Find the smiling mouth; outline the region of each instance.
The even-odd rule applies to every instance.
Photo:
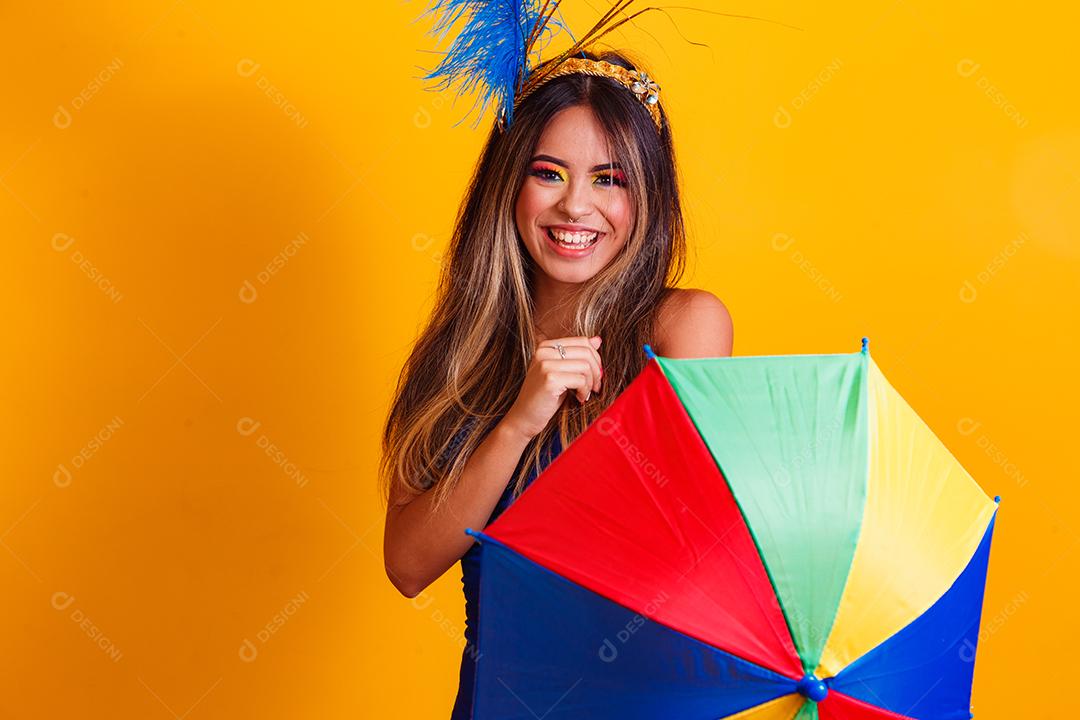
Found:
[[[547,227],[545,231],[549,239],[559,246],[568,249],[585,249],[595,244],[602,234],[598,231],[588,232],[568,232]]]

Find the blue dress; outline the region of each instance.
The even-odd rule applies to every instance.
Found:
[[[476,643],[479,620],[479,599],[482,545],[477,541],[461,558],[462,582],[465,599],[465,613],[466,625],[464,633],[467,642],[463,651],[459,677],[459,688],[450,720],[471,720],[476,667],[476,659],[480,652]],[[513,503],[512,492],[516,475],[521,466],[528,459],[524,454],[489,518],[488,525]],[[562,450],[557,431],[548,446],[546,453],[541,453],[541,472]],[[531,470],[525,478],[525,487],[532,483],[537,473]]]

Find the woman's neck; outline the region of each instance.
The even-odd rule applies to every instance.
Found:
[[[576,288],[576,284],[557,281],[542,273],[535,275],[533,295],[534,319],[537,333],[543,338],[556,338],[569,336],[573,318],[573,309],[568,302],[571,292]]]

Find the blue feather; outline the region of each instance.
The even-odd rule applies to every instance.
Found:
[[[497,118],[503,118],[508,128],[512,120],[515,92],[539,61],[540,49],[549,42],[562,23],[553,18],[546,20],[541,15],[541,3],[537,0],[436,0],[421,17],[434,14],[439,16],[430,32],[441,43],[452,27],[461,22],[460,29],[436,67],[421,78],[438,81],[429,90],[455,89],[458,95],[477,93],[470,113],[478,109],[475,125],[488,108],[492,107]],[[527,47],[528,40],[541,21],[545,25],[539,29],[532,43]]]

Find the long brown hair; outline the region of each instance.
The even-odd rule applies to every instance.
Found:
[[[582,406],[570,391],[546,428],[527,447],[513,482],[515,495],[522,491],[530,466],[540,469],[541,453],[556,431],[564,448],[581,433],[642,370],[647,360],[642,344],[655,342],[655,322],[662,298],[680,280],[685,268],[686,241],[672,137],[665,114],[660,133],[638,97],[608,78],[571,74],[550,80],[520,102],[509,129],[493,125],[458,213],[438,285],[434,310],[402,370],[383,433],[379,483],[386,499],[392,485],[417,495],[434,485],[435,507],[440,507],[459,479],[468,458],[494,424],[514,404],[536,345],[532,280],[535,264],[519,236],[515,221],[515,203],[543,129],[557,112],[573,106],[589,106],[606,133],[614,161],[622,164],[633,206],[632,230],[621,252],[591,279],[580,284],[566,301],[574,308],[571,335],[602,335],[603,389]],[[624,54],[608,51],[584,56],[636,69]],[[445,462],[441,461],[456,444],[458,450]]]

